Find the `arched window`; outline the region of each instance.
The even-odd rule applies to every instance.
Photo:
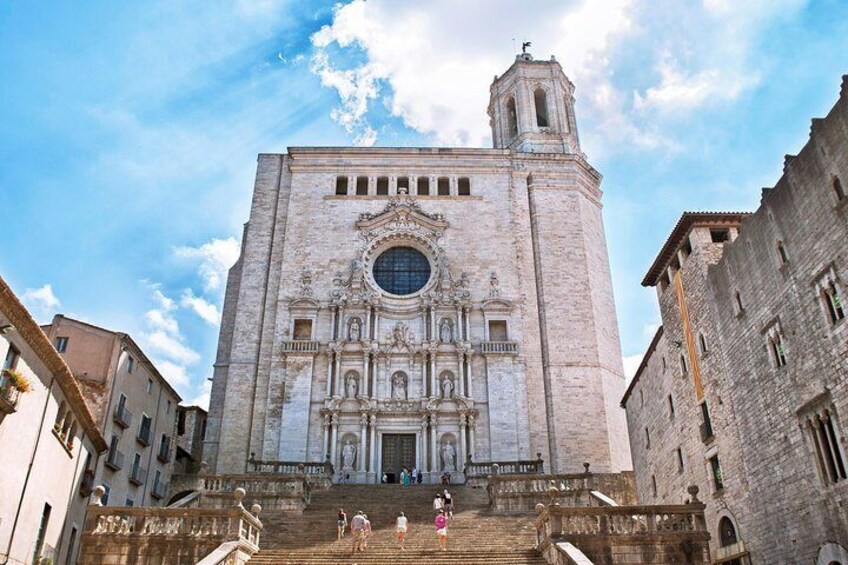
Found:
[[[437,181],[437,195],[450,195],[450,182],[448,177],[439,177]]]
[[[344,176],[338,176],[336,179],[336,186],[335,195],[347,195],[348,191],[348,178]]]
[[[549,127],[548,106],[547,108],[546,92],[541,88],[537,88],[534,93],[534,100],[536,112],[536,121],[538,127]]]
[[[570,131],[569,114],[570,101],[567,96],[564,100],[564,104],[563,108],[564,113],[562,123],[563,121],[563,131],[567,133]]]
[[[517,112],[514,98],[509,98],[506,105],[506,109],[508,129],[508,134],[511,139],[518,135]]]
[[[719,539],[721,548],[737,543],[738,539],[735,528],[731,520],[726,516],[721,518],[719,525]]]

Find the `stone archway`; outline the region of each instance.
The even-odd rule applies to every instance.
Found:
[[[827,543],[822,546],[819,551],[816,563],[816,565],[848,565],[848,550],[840,545],[835,543]]]

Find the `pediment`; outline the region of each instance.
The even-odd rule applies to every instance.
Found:
[[[383,210],[375,214],[369,213],[362,213],[356,224],[358,229],[369,232],[387,227],[394,228],[410,228],[414,226],[418,226],[435,233],[441,232],[448,227],[448,223],[441,214],[435,213],[431,214],[423,211],[415,199],[407,195],[401,195],[391,199]]]
[[[490,299],[483,302],[481,306],[485,312],[511,312],[513,308],[513,303],[509,300],[498,298]]]

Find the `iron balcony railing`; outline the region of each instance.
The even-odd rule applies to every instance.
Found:
[[[138,486],[144,485],[147,475],[147,469],[139,465],[133,467],[129,480],[132,483]]]
[[[124,454],[116,448],[114,447],[110,449],[105,465],[110,468],[116,471],[121,470],[123,466],[124,462]]]
[[[150,420],[144,420],[139,430],[136,438],[138,442],[142,445],[146,447],[150,445],[152,432],[151,431],[151,424]]]
[[[132,413],[127,409],[125,405],[119,404],[116,408],[113,417],[113,421],[123,428],[126,429],[131,425],[132,421]]]
[[[170,460],[170,451],[171,437],[165,437],[160,446],[157,456],[158,460],[163,463],[168,463]]]
[[[151,494],[154,498],[159,499],[166,497],[168,485],[159,478],[157,478],[154,483],[153,488]]]

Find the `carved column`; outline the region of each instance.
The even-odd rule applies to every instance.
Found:
[[[430,355],[430,374],[431,376],[430,380],[431,384],[430,393],[430,397],[434,398],[438,396],[438,391],[436,369],[436,352],[437,346],[431,346]]]
[[[459,421],[459,443],[457,457],[457,470],[462,471],[466,458],[466,416],[461,413]]]
[[[466,357],[467,361],[467,398],[474,399],[473,390],[473,381],[472,364],[473,352],[469,352]]]
[[[331,459],[334,469],[339,469],[337,442],[338,430],[338,414],[332,412],[330,416],[331,435],[330,447]]]
[[[466,397],[465,390],[465,352],[459,352],[458,373],[457,391],[456,392],[457,396],[464,398]]]
[[[362,332],[362,340],[365,341],[370,340],[371,332],[370,334],[371,322],[371,316],[372,308],[370,305],[366,307],[366,311],[363,331]]]
[[[430,444],[430,472],[437,472],[439,468],[437,443],[438,439],[437,426],[437,417],[435,413],[430,415],[430,429],[431,433]]]
[[[375,312],[374,329],[373,339],[379,342],[380,322],[380,312],[379,308],[375,308]]]
[[[333,392],[333,373],[334,353],[330,348],[327,352],[327,382],[326,393],[327,397],[332,396]]]
[[[429,309],[430,315],[430,341],[437,341],[438,337],[437,334],[436,319],[436,315],[435,308],[431,306]]]
[[[336,313],[337,307],[330,307],[331,317],[331,341],[337,339],[336,330]]]
[[[341,345],[335,353],[335,395],[339,396],[343,396],[342,385],[343,377],[341,374]]]
[[[324,414],[323,419],[323,447],[326,451],[326,456],[330,456],[332,452],[329,444],[330,434],[330,414]]]
[[[462,311],[461,307],[458,303],[455,308],[455,320],[454,329],[455,327],[454,335],[452,336],[455,341],[462,341]]]
[[[418,469],[420,473],[425,471],[425,468],[429,467],[429,460],[427,446],[427,441],[428,419],[426,415],[421,417],[420,428],[420,438],[419,442],[420,450],[420,459]]]
[[[367,417],[367,413],[363,412],[360,419],[360,444],[358,466],[360,472],[365,472],[366,468],[366,451]]]
[[[476,430],[475,415],[468,415],[469,429],[469,442],[468,449],[473,459],[476,455],[475,453],[476,437]]]
[[[372,414],[369,416],[370,430],[370,461],[369,472],[376,472],[376,459],[377,455],[376,440],[376,415]],[[378,480],[379,483],[379,477]]]

